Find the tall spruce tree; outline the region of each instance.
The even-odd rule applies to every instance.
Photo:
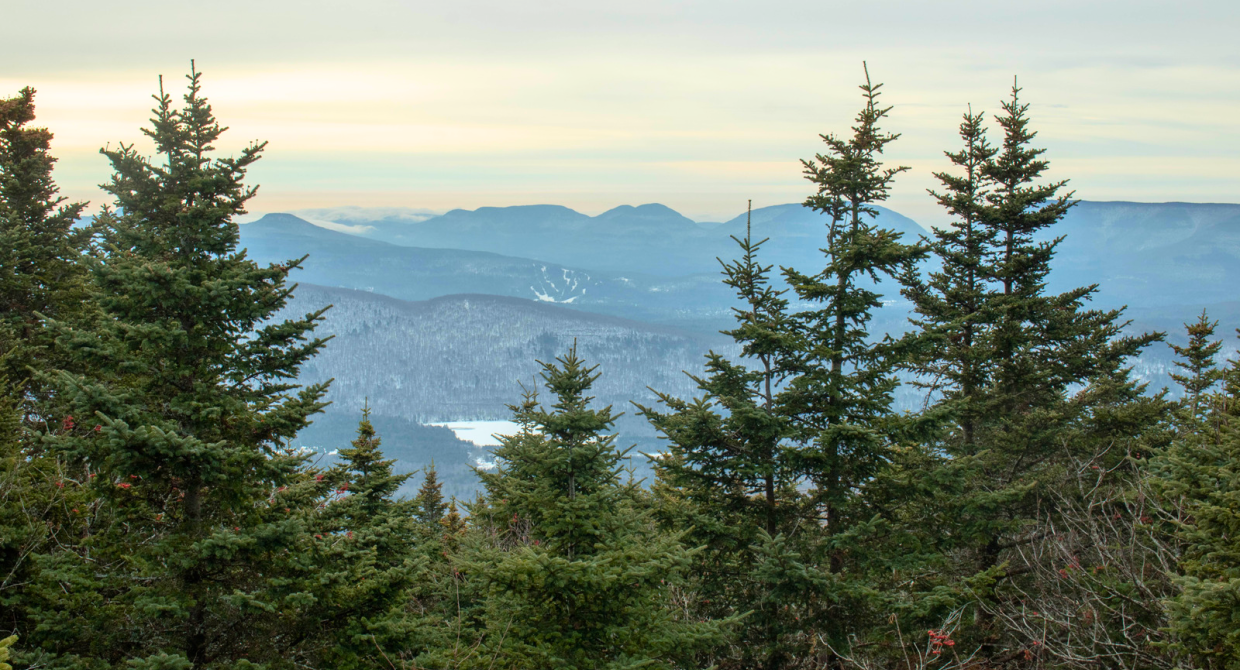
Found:
[[[8,377],[11,392],[41,399],[44,388],[31,372],[50,369],[52,354],[51,337],[41,325],[42,318],[66,319],[88,307],[86,273],[79,259],[90,243],[90,227],[73,228],[87,204],[66,202],[51,176],[56,159],[49,154],[52,135],[47,129],[28,127],[35,117],[34,89],[24,88],[16,98],[0,99],[0,376]]]
[[[340,463],[322,477],[332,484],[321,504],[323,511],[317,518],[314,548],[323,565],[314,583],[314,629],[303,633],[308,647],[317,650],[312,656],[314,668],[388,668],[393,661],[410,662],[430,645],[441,644],[443,622],[406,607],[424,580],[428,558],[420,551],[426,539],[418,526],[418,502],[393,498],[412,474],[393,474],[394,459],[385,459],[367,407],[358,426],[358,435],[349,448],[339,450]]]
[[[706,556],[718,555],[697,574],[720,582],[703,595],[721,599],[734,612],[754,612],[732,653],[720,652],[728,667],[780,668],[809,661],[834,664],[872,617],[886,617],[867,572],[883,562],[866,542],[876,531],[882,511],[868,502],[866,488],[888,465],[895,440],[910,427],[891,411],[895,364],[906,354],[907,343],[873,339],[866,327],[882,300],[877,285],[885,279],[909,274],[924,252],[873,221],[896,176],[908,168],[884,168],[881,159],[885,147],[899,137],[878,128],[891,109],[879,106],[879,86],[867,74],[862,89],[865,102],[849,137],[821,136],[828,150],[802,166],[817,190],[804,204],[826,215],[825,268],[813,273],[784,268],[784,277],[799,300],[810,308],[790,314],[787,300],[767,282],[768,268],[755,260],[760,243],[739,239],[743,259],[725,266],[726,283],[736,289],[744,305],[736,310],[739,326],[730,333],[756,368],[752,371],[714,355],[707,363],[712,376],[698,382],[706,396],[692,403],[661,397],[673,411],[665,415],[642,409],[673,443],[660,468],[673,505],[707,542]]]
[[[908,167],[885,168],[881,161],[883,151],[900,136],[883,132],[878,126],[892,108],[879,106],[880,84],[872,84],[867,71],[865,84],[860,87],[866,104],[856,118],[852,136],[821,135],[828,150],[811,161],[802,161],[806,177],[818,190],[803,204],[828,217],[824,268],[813,274],[785,268],[785,277],[797,296],[812,307],[795,315],[795,342],[785,358],[785,372],[791,374],[786,404],[799,425],[804,446],[798,453],[828,533],[842,532],[849,524],[851,495],[882,467],[890,438],[885,432],[891,416],[892,392],[896,385],[893,369],[902,354],[890,340],[872,342],[867,326],[875,311],[883,306],[875,283],[906,273],[925,255],[920,246],[901,243],[900,233],[879,227],[872,219],[878,215],[875,205],[886,200],[895,177]]]
[[[654,488],[664,524],[677,529],[690,529],[684,539],[704,549],[695,556],[692,582],[698,610],[718,618],[751,612],[729,650],[716,651],[717,660],[748,666],[777,667],[793,654],[788,635],[799,637],[798,613],[773,596],[772,585],[756,578],[756,565],[765,558],[759,546],[782,534],[791,536],[805,513],[804,496],[795,488],[801,477],[790,460],[791,423],[779,406],[780,358],[790,325],[786,301],[770,281],[771,265],[762,265],[757,258],[765,239],[754,241],[749,220],[744,238],[735,238],[742,257],[723,265],[724,283],[735,290],[742,306],[733,309],[737,327],[727,332],[739,345],[752,370],[713,351],[707,355],[706,378],[693,377],[703,395],[691,402],[657,392],[666,412],[638,405],[642,414],[669,440],[669,450],[654,463],[659,479]]]
[[[487,627],[492,651],[479,664],[510,668],[677,668],[692,660],[692,654],[721,635],[719,622],[687,620],[671,608],[671,591],[682,579],[692,557],[676,537],[657,530],[651,517],[637,506],[636,482],[621,482],[623,452],[614,447],[615,436],[603,434],[615,423],[610,408],[591,409],[588,391],[599,376],[577,356],[575,346],[557,363],[543,363],[543,380],[555,400],[550,409],[540,404],[532,391],[513,411],[522,431],[504,439],[495,454],[502,465],[497,472],[483,474],[489,516],[502,524],[494,542],[466,562],[466,569],[488,584]]]
[[[1172,651],[1183,655],[1192,667],[1229,670],[1240,667],[1240,465],[1240,362],[1233,361],[1224,371],[1216,367],[1213,355],[1221,344],[1210,340],[1215,326],[1203,315],[1198,322],[1187,325],[1190,345],[1176,348],[1180,364],[1188,373],[1177,378],[1185,390],[1180,429],[1173,444],[1152,459],[1153,482],[1164,504],[1173,514],[1182,553],[1176,582],[1181,592],[1166,603]],[[1225,380],[1222,391],[1206,393],[1220,376]]]
[[[936,409],[953,413],[954,421],[935,448],[946,457],[926,477],[934,482],[942,516],[955,520],[950,532],[933,539],[942,552],[951,552],[967,596],[978,602],[977,624],[970,630],[986,659],[1008,658],[1028,641],[1007,639],[994,622],[994,613],[1006,607],[1019,609],[1018,597],[1004,590],[1021,572],[1005,570],[1005,556],[1038,535],[1041,525],[1054,520],[1054,488],[1064,483],[1066,463],[1097,460],[1101,467],[1119,467],[1130,453],[1148,452],[1164,435],[1155,428],[1165,420],[1167,406],[1161,398],[1142,396],[1144,387],[1132,380],[1128,360],[1161,335],[1123,335],[1122,310],[1089,310],[1086,304],[1097,290],[1096,284],[1053,295],[1045,291],[1050,264],[1060,239],[1044,240],[1045,230],[1059,221],[1074,204],[1063,182],[1039,183],[1048,166],[1043,149],[1033,148],[1028,109],[1015,86],[998,119],[1004,142],[994,151],[985,144],[980,115],[967,114],[961,128],[964,149],[948,157],[963,173],[938,175],[947,191],[934,196],[956,218],[954,230],[938,231],[932,249],[943,265],[927,282],[909,282],[907,290],[929,347],[909,365],[940,392]]]
[[[73,228],[85,204],[66,204],[52,178],[51,133],[46,129],[29,127],[35,118],[34,89],[25,88],[14,98],[0,99],[0,630],[22,630],[28,625],[25,589],[31,580],[37,557],[75,534],[65,519],[83,498],[73,484],[80,473],[66,471],[56,459],[41,448],[33,432],[46,425],[53,399],[47,385],[35,375],[67,363],[52,346],[52,335],[44,326],[44,318],[81,319],[89,310],[89,287],[80,260],[90,241],[90,230]]]
[[[953,225],[934,229],[928,247],[941,263],[924,281],[917,272],[904,276],[904,293],[914,306],[913,324],[925,334],[907,366],[920,375],[913,383],[932,395],[958,405],[959,443],[975,446],[980,396],[989,385],[994,371],[986,344],[995,320],[990,300],[995,269],[991,259],[998,232],[985,224],[986,199],[993,185],[986,174],[988,164],[998,151],[987,142],[983,113],[967,112],[958,130],[964,146],[956,152],[943,152],[961,174],[934,172],[944,191],[930,193],[953,218]]]
[[[896,365],[908,355],[909,341],[873,337],[868,328],[875,310],[882,308],[880,282],[908,274],[925,253],[920,245],[901,242],[901,234],[876,224],[877,204],[886,200],[896,176],[909,168],[883,166],[882,154],[900,135],[883,132],[879,126],[892,108],[879,106],[880,84],[872,84],[867,69],[862,91],[865,104],[855,120],[851,136],[821,135],[827,151],[804,163],[805,176],[818,190],[803,203],[827,218],[824,268],[811,274],[786,267],[784,274],[795,295],[810,307],[793,315],[792,344],[785,352],[782,370],[788,377],[783,410],[794,420],[797,468],[804,475],[815,511],[812,525],[820,537],[820,553],[793,561],[771,562],[790,578],[808,569],[824,575],[818,583],[806,582],[798,590],[815,594],[803,615],[815,643],[826,643],[826,663],[836,663],[835,653],[847,653],[858,632],[887,617],[886,606],[876,599],[869,572],[885,559],[862,544],[864,536],[873,533],[883,513],[869,501],[868,485],[889,466],[896,443],[914,426],[892,411]]]
[[[1071,435],[1076,450],[1094,449],[1109,437],[1130,438],[1161,418],[1159,405],[1142,399],[1140,386],[1131,380],[1128,362],[1150,343],[1161,340],[1162,334],[1123,335],[1122,310],[1089,310],[1086,305],[1098,288],[1095,284],[1055,295],[1044,291],[1058,239],[1038,242],[1037,235],[1060,220],[1074,204],[1069,193],[1060,193],[1067,181],[1037,183],[1050,164],[1042,156],[1046,150],[1030,147],[1037,134],[1029,129],[1028,104],[1021,103],[1016,85],[997,120],[1005,135],[1001,150],[984,168],[993,186],[983,220],[996,236],[991,255],[994,271],[990,310],[996,316],[988,353],[995,367],[985,403],[988,411],[986,481],[1011,495],[992,511],[994,525],[984,547],[984,566],[997,566],[1007,533],[1032,516],[1039,504],[1038,472],[1047,472]]]
[[[300,455],[284,446],[323,405],[324,384],[299,389],[292,381],[301,365],[325,343],[311,332],[322,311],[295,320],[273,320],[292,294],[285,280],[298,261],[260,268],[237,249],[237,216],[254,193],[242,180],[265,146],[252,143],[235,158],[212,158],[213,144],[223,132],[200,90],[200,73],[192,70],[182,108],[161,88],[148,134],[159,155],[147,160],[130,144],[103,151],[116,172],[104,188],[116,201],[97,218],[103,245],[88,264],[104,317],[90,331],[57,322],[58,344],[79,371],[45,377],[57,386],[68,407],[59,427],[44,434],[49,451],[88,470],[87,486],[99,505],[75,512],[74,525],[82,540],[68,550],[44,557],[31,606],[36,624],[23,646],[47,662],[69,667],[199,668],[280,666],[298,640],[283,635],[288,620],[314,607],[302,580],[314,572],[307,523],[314,511]]]

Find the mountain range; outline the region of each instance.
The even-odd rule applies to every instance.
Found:
[[[241,227],[242,241],[252,259],[262,263],[280,263],[309,254],[297,278],[305,282],[372,292],[405,300],[418,301],[453,294],[487,294],[569,305],[583,310],[661,323],[688,323],[699,319],[714,322],[726,317],[731,294],[712,273],[672,277],[588,270],[540,259],[524,258],[483,251],[402,246],[322,228],[288,214],[271,214]]]
[[[367,223],[356,217],[336,222],[357,227],[360,236],[404,246],[461,249],[499,253],[605,272],[670,277],[719,272],[718,258],[734,258],[737,246],[730,236],[744,237],[747,216],[742,214],[722,224],[699,224],[661,204],[616,207],[593,218],[557,204],[449,211],[443,215],[422,220],[384,218]],[[802,268],[820,263],[824,223],[822,216],[795,203],[758,209],[753,212],[754,236],[771,238],[765,248],[769,263]],[[926,230],[908,218],[881,207],[877,221],[914,238]]]
[[[376,218],[360,207],[318,212],[338,219],[317,226],[289,214],[274,214],[241,226],[242,244],[255,261],[280,263],[309,254],[295,280],[303,281],[288,309],[297,314],[334,304],[320,330],[335,337],[303,373],[303,382],[335,377],[329,411],[299,437],[304,445],[324,452],[341,447],[350,437],[363,404],[370,403],[376,425],[389,433],[384,446],[409,470],[434,459],[451,491],[468,493],[474,484],[470,468],[487,453],[439,428],[420,425],[428,421],[508,418],[507,405],[520,400],[521,384],[532,385],[538,360],[550,360],[576,342],[587,360],[600,365],[598,401],[630,413],[619,424],[623,442],[651,452],[659,445],[648,424],[631,414],[630,401],[652,401],[650,387],[684,397],[694,395],[694,384],[681,371],[698,373],[708,349],[735,356],[735,345],[717,333],[731,324],[735,295],[720,282],[719,260],[736,256],[735,236],[744,235],[746,214],[715,224],[696,223],[661,205],[616,208],[596,217],[550,205],[453,211],[439,216],[387,212]],[[1240,205],[1081,202],[1043,241],[1062,237],[1049,282],[1051,291],[1098,283],[1098,306],[1128,306],[1129,330],[1165,330],[1171,342],[1183,342],[1182,325],[1205,310],[1222,321],[1227,355],[1235,355],[1234,327],[1240,324],[1240,306],[1233,289],[1240,277]],[[769,238],[762,250],[762,263],[812,270],[820,265],[826,229],[821,215],[791,203],[752,211],[754,237]],[[1174,359],[1168,346],[1157,344],[1134,362],[1134,372],[1156,389],[1169,385]],[[909,305],[890,282],[878,288],[887,296],[870,327],[877,333],[906,330]],[[912,240],[930,232],[892,210],[880,209],[877,219]],[[919,403],[915,393],[905,387],[896,399],[910,410]]]
[[[367,222],[361,209],[339,221],[356,226],[360,237],[411,247],[465,249],[518,256],[596,271],[669,277],[719,272],[718,258],[731,259],[737,254],[731,236],[744,234],[746,217],[744,213],[722,224],[699,224],[659,204],[617,207],[593,218],[561,206],[543,205],[451,211],[438,217],[387,217]],[[1172,305],[1189,298],[1208,303],[1233,299],[1231,288],[1240,276],[1240,204],[1100,202],[1082,201],[1042,237],[1043,241],[1062,236],[1050,285],[1057,290],[1095,283],[1100,285],[1099,301],[1109,305]],[[752,220],[755,238],[769,238],[762,252],[763,263],[809,270],[820,266],[826,221],[823,216],[796,203],[754,209]],[[889,209],[878,208],[877,222],[914,240],[930,230]]]

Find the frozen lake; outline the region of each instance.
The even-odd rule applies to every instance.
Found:
[[[460,421],[433,423],[428,425],[448,427],[459,439],[471,442],[479,446],[497,446],[501,443],[492,436],[496,434],[509,435],[519,433],[519,427],[515,422],[503,420],[492,420],[488,421]]]

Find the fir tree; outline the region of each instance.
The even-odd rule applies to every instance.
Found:
[[[872,84],[867,73],[861,89],[865,103],[848,137],[822,135],[827,150],[812,161],[802,161],[806,177],[818,190],[803,203],[827,218],[825,266],[814,274],[785,268],[785,278],[798,298],[811,307],[794,315],[791,346],[785,350],[783,372],[789,376],[782,409],[796,422],[796,465],[807,481],[814,510],[812,525],[821,536],[817,554],[800,553],[772,563],[795,586],[788,595],[814,604],[800,614],[807,630],[834,652],[846,652],[858,630],[864,630],[870,617],[887,617],[874,597],[867,561],[878,556],[862,546],[863,538],[875,531],[882,513],[869,502],[866,487],[887,468],[897,441],[911,426],[891,410],[896,365],[907,356],[908,341],[872,338],[867,326],[882,303],[878,283],[908,273],[926,253],[919,245],[902,243],[900,233],[878,226],[876,204],[886,200],[896,176],[909,168],[883,166],[882,154],[900,136],[883,132],[879,126],[892,108],[879,106],[880,84]],[[799,576],[807,571],[821,571],[823,578],[812,581]]]
[[[316,523],[314,550],[323,564],[313,586],[318,618],[313,629],[303,633],[309,647],[322,649],[312,655],[314,667],[347,668],[387,667],[394,659],[410,660],[425,651],[426,645],[441,641],[437,632],[443,622],[408,610],[407,603],[417,592],[428,568],[427,557],[419,551],[424,540],[417,523],[418,504],[411,500],[395,500],[393,496],[411,475],[396,475],[391,468],[396,461],[384,458],[380,448],[381,441],[369,419],[369,408],[365,408],[352,447],[339,450],[340,463],[322,478],[331,484]]]
[[[878,105],[880,84],[871,84],[867,73],[863,106],[850,138],[822,135],[828,151],[803,164],[806,176],[818,189],[804,204],[827,216],[825,267],[814,274],[786,268],[783,273],[794,294],[811,308],[789,315],[785,298],[767,282],[768,268],[755,260],[761,241],[739,240],[742,260],[725,265],[725,282],[736,290],[744,306],[736,310],[739,327],[729,333],[758,368],[752,371],[714,355],[707,361],[711,377],[698,382],[706,395],[692,404],[663,396],[672,413],[665,415],[642,409],[673,443],[659,467],[670,505],[708,548],[701,556],[712,561],[695,570],[720,614],[754,612],[737,646],[736,667],[780,668],[809,657],[831,663],[832,649],[847,650],[853,635],[880,609],[864,564],[845,565],[845,556],[873,556],[862,537],[875,531],[875,512],[863,491],[887,466],[896,437],[907,429],[890,410],[895,365],[905,354],[907,342],[872,341],[866,327],[882,299],[875,286],[885,278],[908,275],[925,252],[872,222],[895,177],[907,167],[884,168],[881,153],[897,137],[878,128],[890,109]]]
[[[73,228],[87,204],[66,202],[51,177],[55,160],[50,153],[51,134],[47,129],[27,127],[35,119],[34,90],[26,87],[16,98],[0,99],[0,375],[8,378],[12,392],[37,398],[44,396],[42,384],[31,376],[31,371],[50,369],[51,337],[40,325],[43,318],[66,319],[86,308],[88,287],[80,257],[90,242],[91,228]]]
[[[1030,147],[1037,134],[1029,129],[1028,104],[1021,103],[1016,85],[997,120],[1005,135],[1000,152],[984,167],[985,176],[993,183],[983,220],[996,240],[990,254],[994,272],[988,310],[994,317],[986,352],[994,364],[993,378],[982,402],[987,413],[985,474],[979,481],[990,482],[988,489],[1006,491],[1007,500],[996,499],[983,560],[985,567],[997,565],[1005,541],[1000,537],[1034,514],[1038,503],[1038,471],[1047,472],[1073,428],[1089,430],[1094,440],[1079,434],[1073,445],[1077,450],[1092,449],[1112,426],[1096,423],[1101,420],[1129,421],[1116,415],[1116,408],[1128,407],[1144,414],[1138,425],[1152,418],[1137,407],[1153,409],[1141,401],[1140,387],[1129,379],[1127,361],[1149,344],[1162,338],[1161,334],[1123,336],[1122,310],[1088,310],[1085,304],[1097,290],[1097,285],[1082,287],[1057,295],[1044,292],[1055,248],[1062,238],[1040,243],[1037,234],[1058,222],[1073,205],[1070,193],[1060,193],[1066,182],[1037,183],[1050,164],[1042,157],[1046,150]],[[1123,425],[1119,433],[1126,437],[1141,433],[1132,425]],[[1086,385],[1080,392],[1069,392],[1074,385]]]
[[[43,325],[48,317],[80,321],[90,312],[89,285],[80,261],[91,235],[89,227],[73,229],[85,203],[66,204],[52,178],[51,133],[46,129],[28,127],[34,121],[34,90],[26,87],[16,98],[0,99],[0,628],[23,631],[29,626],[27,588],[36,573],[37,558],[63,543],[71,543],[76,531],[73,517],[88,507],[79,484],[86,473],[60,462],[40,446],[34,432],[41,429],[61,429],[74,421],[53,407],[55,398],[38,374],[70,362],[52,347],[53,336]]]
[[[442,486],[438,479],[433,460],[425,470],[424,480],[415,499],[418,505],[418,518],[423,525],[429,528],[436,528],[444,517],[447,506],[443,501]]]
[[[790,655],[788,634],[800,630],[796,614],[770,596],[770,585],[755,578],[756,566],[763,558],[758,545],[782,534],[792,534],[803,513],[803,496],[795,489],[801,475],[793,468],[788,442],[793,428],[779,406],[780,358],[790,325],[784,293],[771,285],[769,276],[772,266],[760,264],[758,256],[765,239],[755,241],[748,220],[745,237],[735,239],[741,253],[740,259],[723,264],[724,283],[735,290],[742,307],[733,308],[737,326],[726,333],[741,345],[742,355],[753,364],[753,370],[713,352],[707,355],[707,377],[694,379],[704,395],[690,402],[661,393],[657,395],[669,411],[663,412],[639,405],[642,414],[669,440],[669,450],[654,463],[659,480],[654,489],[664,523],[675,529],[689,529],[686,540],[705,548],[695,556],[693,586],[699,611],[718,618],[752,612],[733,647],[739,652],[740,665],[774,667]]]
[[[1074,204],[1063,182],[1039,183],[1048,166],[1043,149],[1033,148],[1028,108],[1015,85],[998,119],[1004,142],[993,151],[985,142],[980,115],[967,114],[961,128],[964,149],[948,156],[961,172],[938,175],[947,192],[934,196],[956,218],[954,230],[936,231],[932,249],[943,265],[927,282],[906,281],[927,346],[911,362],[910,369],[932,381],[939,398],[933,409],[953,416],[953,422],[933,447],[938,465],[925,473],[923,487],[940,517],[953,520],[950,531],[925,536],[944,556],[953,555],[956,572],[943,575],[944,582],[965,585],[960,597],[972,599],[980,609],[970,642],[981,644],[983,656],[994,659],[1011,653],[1001,631],[994,626],[994,614],[1004,608],[1019,608],[1017,595],[1004,595],[1021,572],[1005,570],[1005,556],[1037,536],[1039,524],[1054,522],[1053,490],[1064,485],[1065,464],[1097,461],[1100,467],[1122,467],[1129,453],[1147,453],[1166,437],[1158,428],[1167,417],[1163,398],[1142,396],[1144,387],[1132,380],[1128,360],[1162,335],[1124,336],[1121,310],[1089,310],[1086,305],[1098,286],[1087,286],[1056,295],[1045,290],[1058,239],[1040,241]],[[949,588],[945,586],[932,597],[940,600]],[[1012,593],[1037,587],[1026,583]]]
[[[875,204],[886,200],[895,177],[908,167],[884,168],[880,160],[885,148],[899,136],[882,132],[878,125],[892,109],[879,106],[880,84],[871,84],[867,70],[866,83],[860,87],[866,104],[856,118],[852,137],[821,136],[828,149],[813,161],[803,161],[806,178],[818,188],[803,204],[828,216],[824,269],[812,274],[786,268],[785,277],[798,298],[814,306],[795,315],[795,347],[787,357],[786,370],[790,374],[788,406],[800,426],[805,447],[798,452],[829,533],[840,532],[847,526],[851,492],[875,474],[884,461],[888,438],[880,425],[890,417],[891,393],[896,385],[893,369],[899,355],[890,342],[870,342],[867,325],[882,302],[872,283],[907,272],[925,253],[918,246],[901,243],[899,234],[871,222],[878,213]]]
[[[1216,367],[1215,360],[1222,346],[1222,341],[1210,341],[1219,322],[1210,322],[1204,310],[1197,322],[1185,325],[1189,341],[1186,346],[1170,345],[1179,359],[1175,361],[1175,366],[1183,370],[1183,374],[1172,373],[1171,377],[1184,389],[1183,406],[1189,417],[1199,418],[1205,409],[1202,402],[1203,395],[1224,378],[1224,372]]]
[[[323,405],[324,385],[299,389],[290,380],[325,341],[310,335],[321,311],[296,320],[272,320],[292,294],[285,277],[298,262],[259,268],[237,249],[237,216],[254,193],[242,180],[265,146],[252,143],[235,158],[211,158],[212,145],[223,132],[200,90],[200,73],[193,71],[181,109],[160,89],[149,135],[154,142],[159,160],[147,160],[131,144],[103,151],[116,173],[104,187],[116,200],[98,219],[103,246],[88,264],[104,317],[90,331],[57,322],[58,345],[83,373],[63,372],[52,379],[69,406],[62,430],[46,433],[45,443],[56,455],[89,468],[89,488],[108,513],[77,520],[81,543],[44,559],[33,605],[37,625],[26,639],[33,649],[85,667],[209,667],[278,661],[296,641],[275,636],[287,623],[313,607],[301,581],[315,569],[307,560],[309,501],[302,456],[283,447]]]
[[[337,510],[347,508],[355,521],[361,522],[368,516],[390,508],[392,504],[392,497],[412,475],[398,475],[393,473],[394,459],[384,459],[380,449],[381,441],[369,419],[370,409],[364,406],[358,429],[358,435],[349,448],[341,449],[339,455],[343,462],[343,469],[339,476],[343,478],[344,490],[348,492],[348,504],[337,507]],[[412,509],[410,505],[402,505],[402,508]]]
[[[1154,483],[1166,507],[1172,511],[1181,548],[1180,573],[1176,581],[1182,592],[1167,602],[1168,627],[1174,639],[1170,649],[1187,657],[1193,667],[1213,669],[1240,669],[1240,466],[1240,383],[1240,363],[1233,362],[1225,372],[1228,382],[1220,394],[1185,399],[1187,407],[1198,407],[1205,420],[1190,414],[1172,446],[1153,458]],[[1213,378],[1212,357],[1204,354],[1214,345],[1207,343],[1214,326],[1203,318],[1189,326],[1190,345],[1179,350],[1182,366],[1189,371],[1186,387],[1210,388],[1204,381]]]
[[[958,405],[960,441],[971,449],[976,443],[976,428],[979,396],[989,385],[992,373],[989,351],[985,344],[995,320],[990,310],[991,279],[995,274],[991,256],[997,233],[983,222],[987,214],[986,199],[993,185],[986,175],[986,167],[997,152],[986,139],[982,113],[974,114],[970,109],[959,126],[959,134],[964,146],[957,152],[945,152],[946,158],[963,173],[935,172],[934,176],[943,186],[943,192],[929,192],[953,218],[952,226],[934,229],[929,249],[942,264],[929,273],[928,281],[922,281],[917,273],[906,274],[904,294],[911,300],[916,315],[911,322],[924,332],[922,343],[906,366],[921,377],[914,383],[929,393]]]
[[[602,434],[615,422],[610,408],[590,409],[588,391],[598,376],[579,359],[574,348],[554,364],[544,364],[543,379],[556,401],[550,409],[540,405],[532,391],[521,405],[513,408],[521,433],[503,439],[495,454],[503,465],[497,472],[483,474],[490,517],[504,523],[498,541],[467,562],[465,567],[489,585],[488,628],[501,668],[598,668],[677,667],[696,650],[719,636],[720,624],[679,619],[670,606],[670,591],[689,566],[690,554],[675,537],[658,532],[650,517],[635,507],[636,484],[620,482],[622,452],[614,447],[615,436]]]

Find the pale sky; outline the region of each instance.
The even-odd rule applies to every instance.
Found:
[[[9,0],[4,11],[5,37],[0,42],[0,97],[29,84],[38,89],[39,123],[53,130],[58,181],[67,195],[100,205],[109,168],[97,149],[108,143],[140,141],[160,73],[177,96],[192,57],[204,74],[204,91],[229,131],[220,146],[227,154],[252,139],[270,140],[266,156],[250,174],[263,187],[250,209],[260,212],[344,206],[450,209],[554,202],[594,215],[618,205],[660,202],[700,221],[731,218],[752,198],[755,207],[799,201],[812,192],[797,163],[820,150],[819,132],[846,133],[858,108],[863,59],[893,107],[887,128],[904,136],[890,147],[889,161],[914,168],[899,178],[889,206],[926,224],[944,220],[924,190],[936,184],[930,172],[948,167],[941,151],[956,148],[956,128],[966,105],[994,112],[1017,74],[1056,178],[1069,178],[1080,199],[1240,203],[1240,2],[1099,2],[729,1],[431,2],[284,0],[190,2]]]

